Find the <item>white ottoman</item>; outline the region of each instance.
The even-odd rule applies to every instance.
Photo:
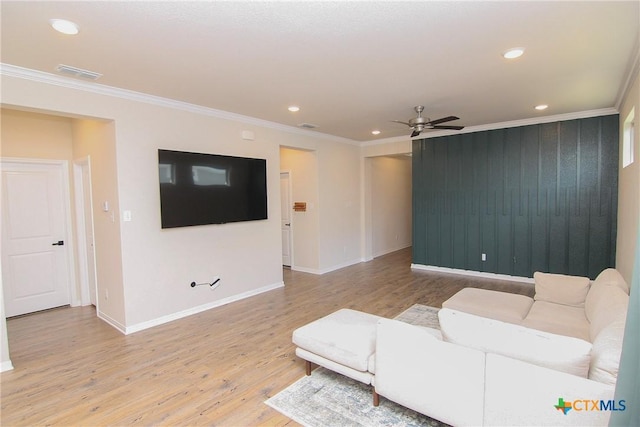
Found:
[[[442,307],[509,323],[520,324],[529,312],[534,302],[533,298],[523,295],[497,291],[473,288],[464,288],[443,303]]]
[[[374,357],[376,342],[377,321],[382,317],[349,309],[342,309],[310,323],[295,330],[292,337],[293,343],[297,346],[295,354],[306,361],[306,372],[309,376],[311,372],[311,362],[366,384],[372,384],[374,373]]]

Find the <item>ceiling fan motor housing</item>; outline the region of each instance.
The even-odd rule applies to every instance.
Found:
[[[426,124],[431,121],[430,120],[429,118],[420,117],[414,118],[413,118],[409,120],[409,123],[413,126],[422,125]]]
[[[424,129],[441,129],[460,130],[464,128],[464,126],[440,125],[443,123],[460,119],[455,116],[447,116],[433,121],[429,118],[421,115],[424,110],[424,106],[415,106],[414,109],[417,113],[417,117],[412,118],[407,122],[396,120],[393,122],[401,123],[409,126],[413,131],[410,137],[414,137],[420,134]]]
[[[410,125],[417,130],[420,131],[424,129],[425,125],[431,121],[430,118],[422,117],[421,115],[424,110],[424,106],[418,105],[420,106],[415,106],[414,109],[418,116],[409,120]],[[419,125],[420,129],[417,129]]]

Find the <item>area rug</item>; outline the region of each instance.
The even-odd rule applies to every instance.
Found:
[[[265,403],[293,420],[306,427],[401,427],[444,426],[446,425],[395,403],[387,399],[381,398],[379,407],[374,407],[372,403],[372,390],[370,386],[320,367],[313,371],[312,375],[303,377],[287,388],[265,402]]]
[[[446,426],[446,425],[381,397],[379,407],[374,407],[372,403],[372,388],[369,386],[319,366],[311,376],[305,376],[265,402],[266,404],[305,427],[351,427],[397,427]],[[439,328],[437,313],[439,309],[423,305],[416,304],[398,315],[395,319],[410,323],[428,327]]]
[[[397,320],[416,325],[439,329],[440,327],[438,317],[439,308],[419,304],[415,304],[394,318]]]

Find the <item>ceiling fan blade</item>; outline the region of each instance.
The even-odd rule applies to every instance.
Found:
[[[459,119],[459,117],[453,116],[449,116],[447,117],[446,117],[430,121],[428,124],[433,125],[434,125],[450,121],[457,120]]]
[[[421,132],[417,130],[414,130],[411,135],[410,137],[412,138],[416,136],[420,135]]]
[[[445,129],[456,130],[460,130],[464,128],[464,126],[458,126],[440,125],[430,127],[433,129]]]
[[[401,121],[399,120],[393,120],[391,122],[399,123],[409,126],[413,126],[410,123]]]

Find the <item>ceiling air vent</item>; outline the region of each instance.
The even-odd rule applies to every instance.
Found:
[[[103,75],[102,74],[95,72],[82,69],[62,64],[59,64],[56,68],[56,72],[70,76],[80,78],[91,80],[96,80]]]
[[[309,129],[313,129],[318,127],[318,126],[313,124],[307,123],[300,123],[302,124],[298,124],[298,127]]]

